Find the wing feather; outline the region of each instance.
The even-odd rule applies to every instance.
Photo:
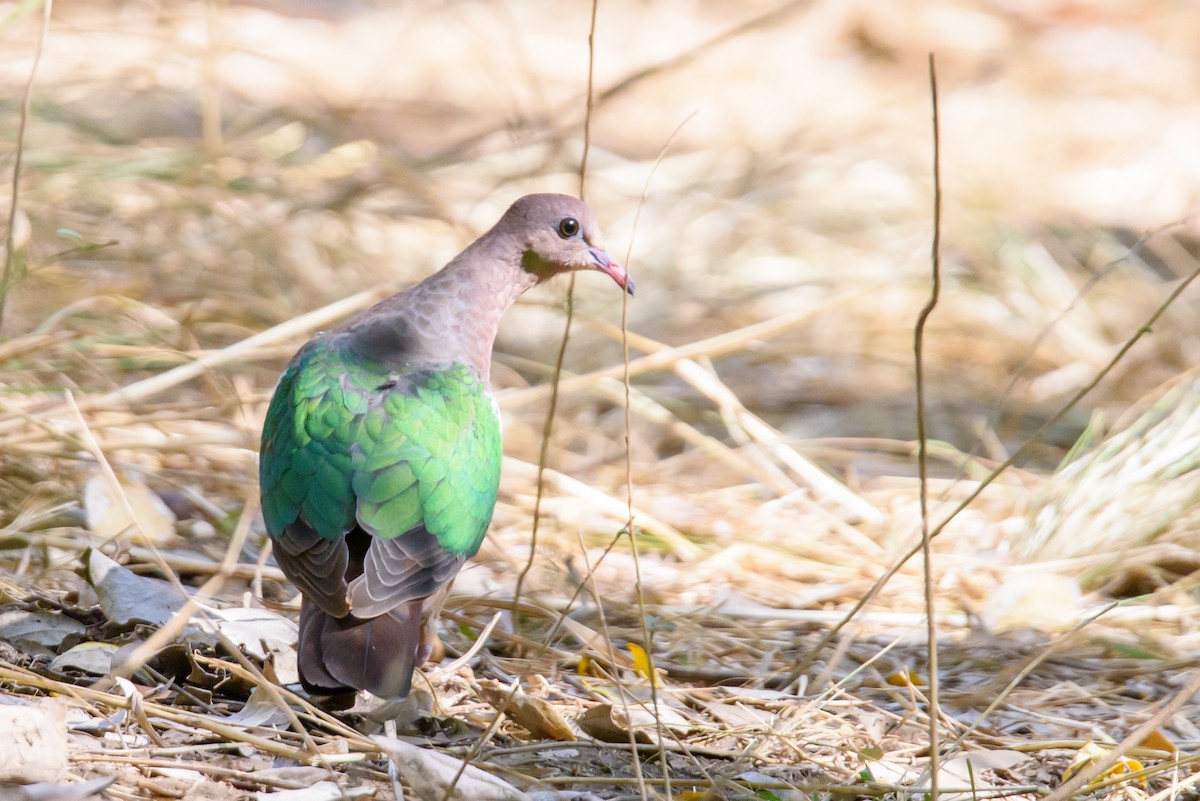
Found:
[[[446,550],[422,524],[399,537],[373,540],[366,556],[363,574],[349,585],[350,606],[357,617],[372,617],[384,613],[408,601],[429,597],[454,577],[465,561],[466,556]]]
[[[429,597],[448,584],[466,560],[476,552],[490,522],[499,481],[501,449],[496,407],[485,384],[462,363],[414,366],[376,359],[375,347],[391,344],[377,332],[355,344],[351,331],[316,340],[299,353],[280,380],[265,421],[260,468],[264,516],[281,568],[313,603],[332,616],[376,617],[405,603]],[[350,555],[346,538],[357,526],[372,536],[365,557]]]

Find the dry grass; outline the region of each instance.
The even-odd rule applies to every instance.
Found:
[[[664,726],[624,743],[546,742],[505,718],[476,763],[523,787],[633,798],[655,793],[667,765],[675,798],[906,796],[920,788],[926,721],[921,565],[907,562],[826,649],[813,648],[916,540],[920,531],[911,361],[913,321],[927,294],[930,181],[926,51],[937,50],[942,91],[946,285],[926,336],[933,522],[939,522],[1094,375],[1197,265],[1197,17],[1184,0],[1128,12],[1119,4],[950,2],[745,4],[712,3],[601,3],[588,196],[618,254],[628,245],[640,295],[630,305],[633,504]],[[78,640],[140,643],[152,629],[108,623],[79,562],[92,545],[138,571],[207,586],[219,603],[288,610],[294,592],[263,555],[260,524],[236,540],[238,515],[253,497],[260,416],[280,366],[311,332],[436,268],[525,190],[573,190],[582,142],[587,4],[367,4],[322,17],[317,4],[60,3],[35,87],[14,236],[18,277],[7,303],[0,353],[0,610],[64,610],[84,631],[54,646],[0,643],[0,688],[9,697],[55,693],[71,700],[71,775],[119,775],[112,797],[213,796],[311,785],[318,775],[392,792],[376,743],[283,690],[302,726],[229,722],[239,708],[272,709],[261,659],[244,664],[220,646],[166,649],[122,686],[49,664]],[[1117,743],[1184,689],[1196,668],[1200,474],[1197,295],[1191,287],[1075,411],[1053,427],[934,539],[945,763],[959,752],[1030,755],[1028,761],[980,769],[974,795],[1038,795],[1056,786],[1084,742]],[[433,669],[422,736],[450,753],[466,754],[497,717],[482,688],[514,679],[569,720],[609,704],[618,712],[648,702],[650,682],[624,645],[644,641],[627,543],[620,309],[616,293],[583,275],[552,447],[538,553],[515,611],[511,591],[526,554],[550,375],[561,329],[561,287],[535,292],[507,317],[494,371],[505,416],[507,459],[493,533],[457,585],[444,638],[461,655],[498,611],[505,613],[485,644],[456,670]],[[1137,751],[1146,775],[1109,777],[1101,795],[1165,798],[1195,781],[1200,709],[1189,697],[1148,750]],[[38,20],[0,3],[0,122],[14,132]],[[85,498],[88,481],[136,507],[149,531],[105,537]],[[662,142],[695,110],[662,162],[632,238],[637,202]],[[174,510],[164,529],[137,499],[157,495]],[[14,149],[0,142],[0,167],[12,170]],[[108,462],[126,495],[97,475]],[[965,779],[945,774],[940,789],[953,793]],[[262,772],[297,763],[311,772]]]

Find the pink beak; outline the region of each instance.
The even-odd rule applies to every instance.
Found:
[[[591,247],[589,251],[596,269],[608,275],[623,289],[631,296],[635,296],[635,284],[628,276],[623,267],[609,256],[607,252],[599,248]]]

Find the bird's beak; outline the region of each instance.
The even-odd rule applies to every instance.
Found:
[[[596,269],[608,275],[632,297],[635,293],[635,285],[621,265],[611,258],[605,250],[595,247],[590,247],[588,251]]]

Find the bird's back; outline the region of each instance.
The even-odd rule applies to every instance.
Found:
[[[329,690],[327,679],[387,696],[406,694],[412,666],[419,657],[421,602],[440,595],[466,560],[477,551],[491,518],[498,487],[501,452],[499,425],[491,393],[475,369],[459,361],[437,361],[424,358],[428,350],[400,316],[384,313],[314,339],[294,357],[281,378],[266,416],[260,461],[264,519],[281,568],[303,592],[305,612],[302,616],[301,668],[308,685]],[[403,663],[399,673],[378,663]]]

